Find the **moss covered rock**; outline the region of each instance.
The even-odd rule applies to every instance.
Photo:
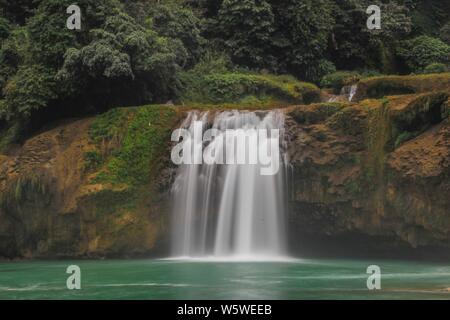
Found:
[[[309,103],[320,101],[320,90],[313,84],[298,81],[293,76],[278,76],[266,74],[240,73],[225,73],[221,74],[209,74],[194,82],[188,83],[182,96],[182,102],[185,104],[203,103],[208,104],[239,103],[248,104],[258,104],[271,103],[272,105],[281,104]]]
[[[295,119],[297,123],[306,124],[315,124],[326,120],[342,109],[347,105],[343,103],[320,103],[318,104],[313,104],[300,107],[291,107],[292,110],[289,114]]]
[[[180,118],[178,111],[171,106],[145,106],[137,108],[115,109],[93,119],[86,119],[62,125],[28,140],[15,156],[1,156],[0,173],[0,220],[2,224],[0,232],[0,257],[90,257],[139,256],[155,252],[156,242],[164,240],[168,202],[166,198],[171,180],[169,150],[171,133]]]
[[[322,117],[319,110],[315,116],[307,115],[315,121],[305,121],[297,115],[304,113],[304,106],[297,106],[287,110],[289,150],[293,172],[290,224],[293,244],[314,241],[314,249],[324,245],[324,251],[341,243],[351,255],[356,242],[364,241],[363,249],[375,252],[398,254],[404,252],[426,254],[428,248],[433,247],[436,252],[447,252],[450,247],[450,217],[448,213],[449,201],[448,197],[450,166],[450,123],[445,111],[448,107],[449,91],[407,95],[365,100],[342,108],[328,117]],[[314,111],[309,105],[308,113]]]
[[[432,91],[439,91],[446,90],[450,91],[450,73],[444,73],[440,74],[421,75],[413,76],[386,76],[369,78],[361,80],[358,84],[357,92],[354,98],[354,101],[359,101],[368,98],[380,98],[392,95],[400,95],[418,93],[422,93]]]

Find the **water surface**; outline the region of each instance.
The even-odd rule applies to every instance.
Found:
[[[163,260],[117,260],[112,261],[76,261],[0,263],[0,299],[7,299],[450,299],[450,266],[445,264],[389,261],[335,260],[292,260],[272,262],[243,262]],[[366,285],[367,277],[366,270],[368,265],[380,265],[382,273],[382,291],[368,291]],[[66,280],[69,275],[65,273],[67,266],[76,263],[81,269],[82,275],[81,279],[82,289],[73,291],[66,289]]]

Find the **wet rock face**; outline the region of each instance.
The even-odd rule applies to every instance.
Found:
[[[83,245],[80,235],[80,230],[83,218],[82,214],[76,212],[76,191],[80,185],[82,177],[80,171],[87,133],[90,120],[83,120],[45,132],[27,141],[19,151],[13,156],[5,157],[0,172],[0,185],[1,195],[0,218],[3,227],[0,231],[0,237],[7,241],[1,241],[0,248],[0,256],[7,257],[30,257],[38,255],[46,256],[53,251],[63,254],[78,252],[74,249]]]
[[[99,257],[120,257],[150,255],[157,252],[156,244],[162,242],[166,226],[165,221],[168,209],[169,185],[173,175],[169,157],[161,157],[159,168],[145,187],[146,192],[130,192],[125,185],[120,186],[103,183],[95,183],[95,171],[86,170],[86,155],[95,148],[88,136],[93,119],[85,119],[63,125],[30,139],[13,156],[1,156],[0,170],[0,258]]]
[[[287,114],[289,129],[291,163],[293,167],[290,220],[291,234],[314,238],[320,237],[330,243],[357,235],[372,238],[385,246],[385,251],[395,247],[415,248],[428,247],[450,248],[450,120],[444,111],[450,94],[446,92],[391,97],[381,100],[366,100],[350,106],[343,106],[332,114],[314,116],[310,113],[321,109],[316,106],[299,106],[288,109]],[[304,115],[320,121],[303,122]],[[390,239],[386,244],[379,239]]]

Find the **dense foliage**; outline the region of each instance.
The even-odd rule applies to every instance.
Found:
[[[261,94],[253,91],[285,88],[287,83],[295,82],[295,78],[279,82],[275,76],[263,76],[269,74],[288,74],[300,80],[313,82],[336,89],[357,74],[380,73],[442,72],[449,69],[450,43],[450,2],[439,0],[199,0],[80,0],[76,2],[82,11],[82,30],[70,30],[66,28],[67,8],[73,1],[67,0],[0,0],[0,139],[8,133],[24,132],[25,127],[33,130],[58,117],[80,115],[107,110],[113,107],[172,101],[207,100],[203,102],[243,99],[245,95],[228,92],[234,88],[247,87],[252,96],[260,98]],[[368,30],[366,8],[372,4],[378,4],[382,10],[382,30]],[[223,89],[227,96],[219,97]]]
[[[443,63],[445,64],[450,62],[450,46],[438,39],[427,36],[421,36],[410,40],[405,40],[402,44],[402,46],[399,50],[399,54],[405,61],[411,70],[416,71],[420,71],[432,63]]]

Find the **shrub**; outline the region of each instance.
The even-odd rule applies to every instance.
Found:
[[[448,67],[444,64],[440,63],[433,63],[424,68],[423,74],[443,73],[450,71]]]
[[[337,72],[336,67],[331,61],[324,59],[323,59],[319,62],[318,66],[318,70],[317,79],[320,81],[323,77]]]

